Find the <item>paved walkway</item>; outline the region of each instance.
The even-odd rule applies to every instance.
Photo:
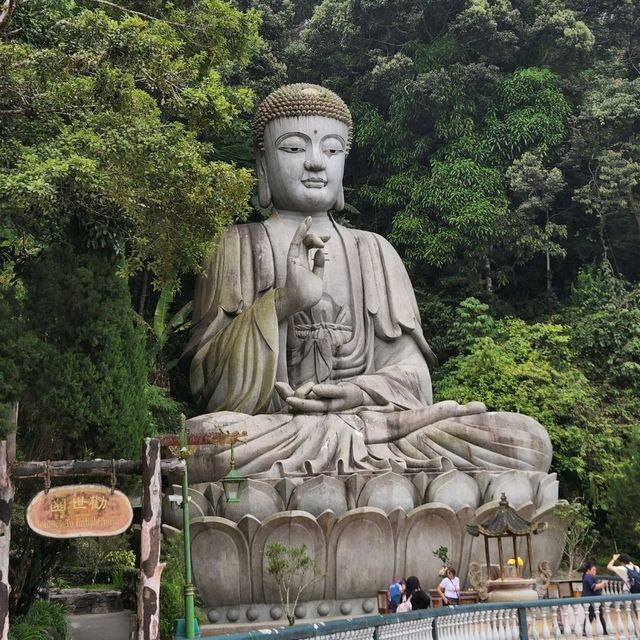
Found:
[[[72,615],[68,617],[68,624],[71,640],[130,640],[130,611],[121,611],[123,612],[100,614]]]

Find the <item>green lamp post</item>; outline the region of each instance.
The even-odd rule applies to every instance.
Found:
[[[190,455],[190,446],[196,446],[201,444],[220,445],[230,445],[230,467],[229,471],[222,481],[226,501],[230,503],[240,502],[243,488],[246,481],[236,469],[233,448],[234,444],[245,441],[247,432],[227,432],[221,431],[213,433],[188,436],[186,426],[186,417],[182,414],[181,419],[182,424],[179,439],[179,446],[178,455],[185,462],[182,483],[183,535],[184,543],[185,571],[184,597],[185,619],[176,621],[176,638],[181,636],[184,628],[184,637],[188,640],[194,640],[196,636],[197,622],[195,615],[195,587],[192,581],[191,545],[190,534],[188,468],[187,461]],[[162,438],[163,444],[174,444],[174,436]]]
[[[183,414],[182,419],[182,425],[180,437],[180,449],[179,453],[180,457],[185,463],[182,485],[183,532],[184,544],[185,575],[184,594],[185,618],[185,637],[189,640],[193,640],[195,636],[196,619],[195,618],[195,605],[194,600],[195,590],[192,580],[191,546],[190,535],[189,502],[188,486],[188,468],[187,461],[190,455],[189,448],[187,444],[187,437],[185,416]]]

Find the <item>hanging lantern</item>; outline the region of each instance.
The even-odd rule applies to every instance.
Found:
[[[232,443],[231,448],[230,468],[228,472],[222,480],[223,487],[227,504],[228,503],[240,503],[242,493],[246,480],[235,468],[235,462]]]

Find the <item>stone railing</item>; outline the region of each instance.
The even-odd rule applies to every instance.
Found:
[[[575,639],[584,636],[597,639],[638,640],[640,629],[638,618],[640,611],[640,595],[623,594],[588,598],[567,598],[522,602],[471,605],[419,611],[408,613],[370,616],[300,625],[270,630],[263,630],[218,636],[227,640],[245,640],[275,636],[289,640],[312,638],[325,638],[335,640],[383,640],[392,639],[417,640],[501,640]],[[589,622],[590,606],[594,620]]]

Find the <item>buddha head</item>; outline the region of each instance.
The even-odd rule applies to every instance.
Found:
[[[256,151],[256,160],[259,183],[259,201],[264,208],[272,204],[277,209],[307,213],[332,209],[340,211],[345,206],[342,184],[345,159],[350,147],[352,123],[351,115],[345,103],[333,92],[317,85],[307,84],[294,84],[282,87],[270,94],[259,106],[253,122],[253,140]]]

